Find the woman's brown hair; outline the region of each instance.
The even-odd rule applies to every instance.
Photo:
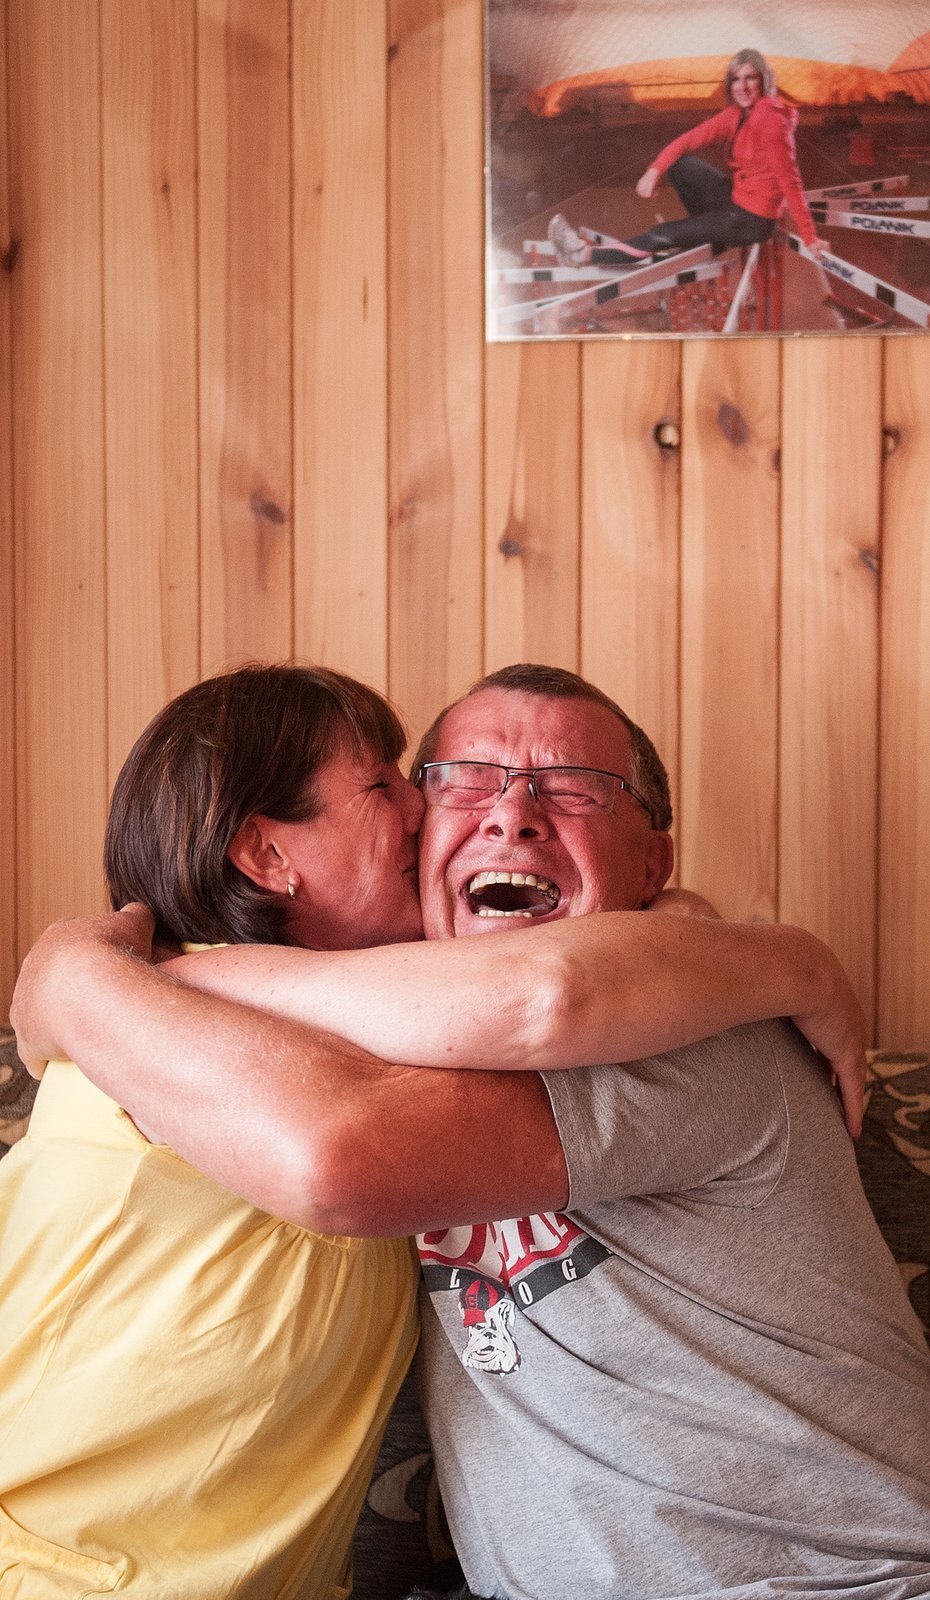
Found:
[[[318,770],[339,754],[396,762],[406,745],[405,732],[396,711],[376,691],[340,673],[321,668],[255,664],[201,682],[177,697],[159,712],[137,740],[120,773],[113,792],[104,846],[104,863],[112,906],[140,900],[154,910],[160,935],[193,942],[288,942],[285,901],[254,883],[226,858],[231,842],[247,817],[259,813],[287,822],[312,818],[321,810],[313,782]]]

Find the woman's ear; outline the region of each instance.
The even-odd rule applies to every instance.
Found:
[[[289,862],[280,850],[276,837],[277,831],[274,820],[261,814],[254,814],[243,823],[234,835],[227,852],[227,857],[242,873],[259,886],[281,894],[288,890]]]

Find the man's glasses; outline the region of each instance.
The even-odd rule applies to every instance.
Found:
[[[642,807],[652,821],[653,811],[647,800],[621,775],[603,770],[571,766],[557,766],[529,769],[515,768],[488,762],[448,761],[423,763],[414,780],[422,790],[428,804],[453,809],[484,809],[492,807],[506,792],[513,778],[527,778],[531,795],[545,812],[569,815],[581,815],[612,812],[618,792],[625,791]]]

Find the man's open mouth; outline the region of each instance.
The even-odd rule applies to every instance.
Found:
[[[482,871],[471,878],[467,884],[466,894],[471,911],[479,917],[540,917],[550,913],[559,905],[560,891],[557,885],[549,880],[531,873],[496,871]]]

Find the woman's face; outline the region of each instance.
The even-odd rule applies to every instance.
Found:
[[[750,109],[759,100],[762,90],[761,76],[752,64],[744,64],[736,69],[730,81],[730,93],[732,101],[742,109]]]
[[[348,949],[422,938],[417,878],[416,836],[425,807],[420,793],[402,775],[396,763],[383,762],[373,755],[360,761],[348,754],[335,757],[317,774],[316,789],[324,807],[316,817],[300,822],[275,822],[274,831],[279,851],[285,857],[296,892],[288,907],[288,933],[296,942],[309,948]]]

